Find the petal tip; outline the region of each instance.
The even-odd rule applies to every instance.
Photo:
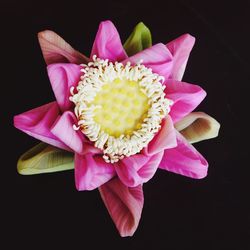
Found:
[[[201,97],[202,101],[207,95],[207,93],[203,88],[199,87],[201,88],[200,93],[201,91]]]
[[[79,177],[78,179],[75,173],[75,187],[77,191],[83,191],[92,190],[88,188],[87,189],[86,185],[84,185],[79,181]]]
[[[52,34],[53,34],[55,33],[51,30],[44,30],[37,33],[38,38],[43,38],[48,36]]]
[[[13,118],[13,123],[14,127],[18,128],[18,124],[17,126],[18,123],[19,115],[15,115]]]
[[[134,234],[137,228],[138,227],[135,227],[127,231],[122,232],[124,231],[119,231],[120,236],[123,237],[132,237]]]
[[[13,118],[13,123],[14,127],[20,130],[22,130],[26,123],[27,121],[28,123],[29,119],[26,115],[25,117],[25,113],[20,114],[16,115]]]
[[[189,40],[189,42],[193,42],[194,45],[196,38],[190,34],[189,33],[185,33],[182,37],[186,40]]]
[[[149,29],[142,21],[140,22],[136,25],[136,28],[145,29],[147,29],[149,32]]]
[[[114,26],[113,22],[110,20],[103,20],[105,21],[101,21],[99,25],[100,28],[102,28],[102,27],[107,25],[112,26]]]
[[[195,175],[191,178],[198,179],[203,179],[207,176],[208,172],[208,163],[204,158],[204,167],[203,165],[204,168],[202,172],[194,174]]]
[[[82,191],[82,189],[81,189],[79,184],[75,178],[75,187],[77,191]]]

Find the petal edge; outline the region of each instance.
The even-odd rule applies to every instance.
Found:
[[[166,170],[189,177],[197,179],[203,179],[207,174],[208,164],[204,157],[190,144],[186,140],[180,133],[176,131],[177,133],[177,140],[178,144],[176,148],[170,149],[165,151],[162,161],[160,164],[159,168]]]

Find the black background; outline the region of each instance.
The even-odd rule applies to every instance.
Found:
[[[107,249],[248,249],[250,238],[249,194],[250,190],[248,129],[250,77],[249,71],[250,63],[250,37],[249,33],[250,15],[250,1],[147,1],[88,1],[14,1],[0,1],[1,41],[1,88],[1,142],[1,187],[2,194],[1,201],[1,224],[8,249],[17,243],[19,248],[48,249],[66,247],[66,249],[96,249],[100,245]],[[20,176],[16,171],[16,163],[20,154],[36,144],[36,140],[13,128],[12,121],[14,115],[49,102],[54,99],[37,39],[36,35],[40,30],[51,29],[58,33],[75,48],[87,55],[89,55],[99,22],[108,19],[112,20],[120,33],[123,43],[138,22],[142,21],[151,29],[154,43],[161,42],[165,43],[184,33],[189,33],[195,36],[197,40],[189,61],[183,80],[201,85],[209,95],[198,108],[215,117],[222,125],[219,138],[195,144],[196,148],[206,157],[210,164],[208,176],[202,180],[194,180],[159,170],[153,178],[144,185],[145,204],[141,221],[138,229],[132,238],[120,238],[102,202],[97,190],[90,192],[79,192],[75,191],[73,171],[33,176]]]

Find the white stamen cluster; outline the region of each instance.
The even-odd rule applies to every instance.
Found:
[[[161,85],[165,78],[157,74],[153,73],[151,69],[144,66],[141,61],[134,66],[133,67],[129,61],[125,65],[117,62],[113,63],[108,60],[109,59],[103,60],[93,56],[93,61],[86,64],[81,65],[83,74],[79,83],[76,89],[73,86],[70,90],[71,94],[70,100],[76,105],[74,111],[79,123],[73,127],[76,130],[80,129],[89,139],[91,141],[95,142],[95,146],[103,151],[103,157],[105,161],[113,163],[118,161],[126,156],[130,156],[140,152],[153,138],[155,134],[159,131],[161,121],[169,112],[172,101],[166,98],[163,91],[165,86]],[[121,135],[117,138],[108,134],[101,129],[101,125],[95,122],[94,118],[95,114],[94,110],[102,107],[90,103],[93,102],[96,95],[102,88],[105,84],[113,81],[116,79],[124,79],[138,82],[141,90],[149,99],[149,108],[146,119],[144,119],[140,129],[133,131],[133,135]]]

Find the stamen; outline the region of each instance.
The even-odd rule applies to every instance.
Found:
[[[79,123],[72,127],[76,130],[80,129],[91,141],[95,142],[95,146],[103,151],[103,157],[106,162],[114,163],[124,158],[140,152],[153,138],[160,128],[161,121],[169,112],[173,102],[165,97],[163,82],[164,82],[164,77],[152,72],[152,69],[148,68],[143,65],[141,60],[133,67],[129,61],[124,65],[118,62],[112,63],[107,59],[103,60],[94,55],[93,61],[86,64],[81,64],[83,74],[80,79],[78,86],[70,88],[70,99],[75,105],[74,111]],[[109,109],[109,99],[105,97],[111,94],[116,95],[125,95],[129,99],[122,101],[120,97],[115,98],[116,105],[122,105],[127,111],[130,104],[129,100],[134,100],[134,105],[131,111],[136,110],[137,106],[141,110],[134,114],[138,116],[132,116],[133,111],[127,114],[123,114],[123,109],[119,109],[113,105],[112,109]],[[110,122],[110,117],[115,111],[119,116]],[[108,128],[115,124],[115,130]],[[125,89],[119,87],[119,84],[125,86]],[[127,92],[127,88],[132,90]],[[124,121],[119,119],[123,117]]]

